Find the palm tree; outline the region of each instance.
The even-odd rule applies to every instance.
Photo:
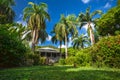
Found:
[[[60,32],[57,32],[57,26],[60,26],[58,24],[60,23],[56,24],[55,25],[53,29],[54,30],[50,32],[55,35],[52,36],[52,39],[51,39],[53,43],[57,44],[59,41],[60,47],[60,55],[61,53],[60,57],[62,57],[61,49],[62,43],[63,41],[64,43],[64,39],[60,34]]]
[[[24,9],[24,18],[23,19],[27,21],[28,25],[28,29],[29,28],[31,32],[32,42],[32,50],[35,51],[35,46],[38,42],[40,39],[41,43],[45,41],[47,36],[46,29],[46,20],[47,18],[50,22],[50,17],[47,11],[47,4],[43,3],[41,3],[38,5],[32,2],[27,3],[31,5],[31,7],[29,6]]]
[[[82,34],[83,35],[78,36],[73,38],[73,43],[72,41],[73,47],[73,48],[77,48],[78,49],[83,48],[87,45],[89,45],[89,42],[88,37]]]
[[[67,52],[68,42],[67,44],[68,40],[69,35],[70,36],[75,36],[73,35],[77,34],[76,23],[76,19],[75,15],[69,15],[66,17],[63,15],[61,15],[60,21],[56,24],[55,29],[56,34],[57,32],[56,36],[61,36],[59,38],[63,39],[61,41],[63,40],[65,43],[65,47],[66,45],[65,50],[65,55],[67,59],[68,56]]]
[[[81,29],[84,25],[88,24],[86,25],[88,26],[87,29],[88,34],[90,37],[91,44],[94,44],[95,43],[94,36],[94,32],[92,27],[91,24],[95,22],[95,18],[93,19],[94,16],[98,14],[102,14],[102,11],[101,10],[97,10],[93,12],[90,14],[90,8],[87,8],[85,15],[84,13],[80,13],[78,17],[77,21],[79,21],[79,25]]]
[[[12,23],[15,16],[15,14],[12,8],[10,7],[16,4],[15,3],[14,0],[0,0],[0,24]]]

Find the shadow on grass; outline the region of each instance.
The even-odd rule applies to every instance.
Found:
[[[104,70],[88,69],[86,70],[78,68],[74,68],[70,66],[37,66],[33,67],[27,67],[23,68],[9,69],[0,71],[0,80],[120,80],[120,73],[119,69],[118,71],[110,70],[112,71],[107,70],[109,71]]]

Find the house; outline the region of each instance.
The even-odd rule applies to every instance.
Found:
[[[47,63],[46,61],[47,65],[49,63],[53,63],[57,62],[60,58],[60,52],[56,49],[51,48],[47,47],[43,48],[41,48],[37,49],[37,51],[40,55],[42,57],[46,57],[46,58]]]

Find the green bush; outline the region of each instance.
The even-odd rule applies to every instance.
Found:
[[[33,65],[40,65],[40,55],[38,54],[34,54],[33,57],[33,61],[34,61]]]
[[[65,63],[68,65],[74,65],[72,64],[76,63],[76,58],[74,56],[70,56],[72,57],[67,57],[69,58],[65,59]]]
[[[27,50],[24,44],[22,44],[22,42],[19,38],[15,38],[18,36],[14,33],[11,33],[10,30],[9,32],[5,26],[0,25],[0,67],[4,67],[2,68],[9,67],[14,67],[24,65],[25,59],[25,54],[27,51]]]
[[[91,61],[92,59],[90,53],[88,53],[89,51],[86,53],[86,49],[84,49],[82,50],[76,54],[76,63],[80,66],[90,66],[91,65]]]
[[[65,59],[61,59],[63,58],[59,59],[59,64],[61,65],[65,65],[66,63],[65,64]]]
[[[116,36],[111,36],[105,37],[100,39],[100,41],[94,45],[88,48],[87,48],[74,52],[76,50],[72,50],[72,48],[69,52],[71,53],[69,53],[69,57],[66,59],[62,59],[58,62],[61,64],[70,64],[70,65],[74,63],[78,64],[76,65],[85,66],[92,66],[103,67],[107,67],[120,68],[120,35]]]
[[[28,66],[32,66],[34,62],[33,58],[34,54],[29,48],[27,52],[25,55],[25,65]]]
[[[71,56],[75,56],[76,54],[79,50],[77,49],[72,48],[68,48],[68,55]]]
[[[40,57],[40,64],[44,65],[45,63],[46,65],[46,57]]]
[[[93,63],[97,63],[99,68],[99,66],[106,66],[111,67],[120,68],[120,35],[116,36],[111,36],[102,38],[98,43],[91,48],[91,52],[92,58]]]
[[[46,57],[41,57],[39,53],[34,53],[30,50],[29,49],[29,53],[26,54],[26,66],[37,65],[45,65],[46,63]]]

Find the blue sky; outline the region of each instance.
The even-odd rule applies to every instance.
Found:
[[[47,22],[47,31],[49,35],[51,35],[50,33],[52,30],[55,23],[58,22],[59,18],[60,18],[60,14],[68,15],[69,14],[75,14],[77,17],[80,12],[85,12],[86,8],[91,7],[91,12],[95,11],[96,10],[101,10],[105,13],[106,11],[112,7],[116,6],[116,1],[118,0],[15,0],[16,4],[17,5],[13,7],[14,10],[16,14],[15,21],[21,23],[25,24],[25,23],[22,19],[23,14],[23,10],[27,5],[28,7],[28,2],[32,2],[37,3],[44,2],[48,4],[48,13],[50,14],[51,20],[50,22]],[[51,39],[49,39],[43,44],[41,45],[53,45],[49,40]],[[54,45],[57,46],[59,45]]]

